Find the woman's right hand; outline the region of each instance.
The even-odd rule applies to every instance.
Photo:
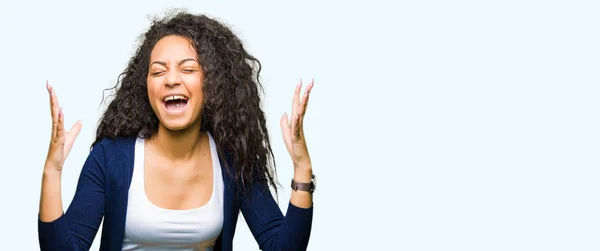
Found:
[[[52,126],[50,144],[45,165],[45,171],[61,173],[63,165],[72,147],[76,137],[80,133],[82,126],[81,120],[74,124],[69,132],[65,132],[64,127],[64,115],[59,105],[57,97],[52,86],[46,82],[46,86],[49,94],[51,115],[52,119]]]

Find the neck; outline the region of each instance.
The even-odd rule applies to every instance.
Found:
[[[176,160],[189,160],[197,151],[205,137],[205,133],[201,132],[200,127],[200,123],[194,123],[194,125],[182,130],[173,131],[159,124],[158,132],[152,140],[157,149],[169,158]]]

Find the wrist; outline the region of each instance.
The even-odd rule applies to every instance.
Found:
[[[58,166],[51,164],[47,163],[44,165],[44,169],[43,174],[46,176],[60,176],[62,173],[62,168],[56,167]]]
[[[313,175],[312,168],[309,164],[308,166],[299,166],[295,168],[294,175],[293,179],[297,182],[303,183],[307,183],[311,181]]]
[[[43,175],[43,176],[48,177],[60,177],[62,176],[62,172],[57,170],[44,170]]]
[[[308,170],[312,169],[311,161],[309,160],[305,160],[307,161],[300,161],[298,162],[294,161],[293,164],[294,168],[296,171],[300,170],[300,171],[304,170]]]

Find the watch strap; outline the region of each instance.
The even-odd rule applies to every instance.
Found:
[[[313,193],[315,188],[314,184],[312,181],[308,183],[304,183],[296,182],[296,181],[292,179],[291,186],[292,189],[296,191],[298,190]]]

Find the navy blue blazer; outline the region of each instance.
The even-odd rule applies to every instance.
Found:
[[[66,212],[53,222],[43,222],[38,218],[38,236],[41,251],[52,250],[89,250],[103,218],[104,220],[100,246],[100,251],[121,251],[124,237],[128,196],[128,192],[133,173],[135,138],[118,138],[114,140],[105,139],[94,146],[86,160],[80,174],[75,194]],[[215,250],[232,250],[232,242],[240,210],[261,250],[306,250],[309,240],[312,225],[313,207],[306,209],[297,207],[289,203],[285,218],[267,186],[258,184],[245,196],[236,197],[236,188],[234,176],[222,168],[224,183],[224,219],[222,231],[217,240]],[[219,160],[224,168],[224,160],[232,167],[231,157],[223,156]]]

